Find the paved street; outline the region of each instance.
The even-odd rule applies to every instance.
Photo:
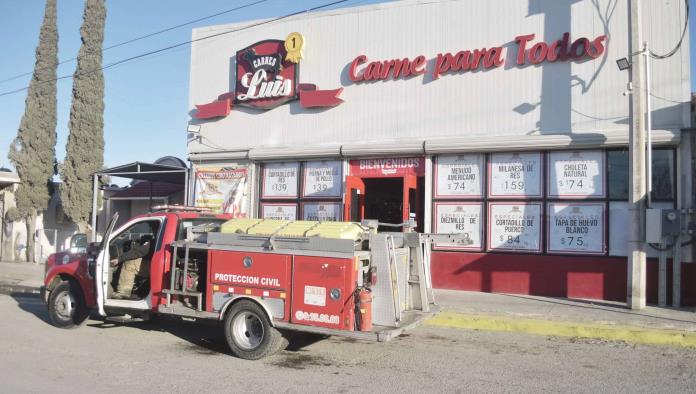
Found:
[[[556,338],[515,333],[484,332],[424,326],[389,343],[375,344],[332,338],[316,342],[294,341],[291,348],[271,358],[256,362],[239,360],[227,354],[221,329],[214,325],[206,326],[183,322],[160,320],[128,326],[120,326],[91,319],[75,330],[60,330],[49,325],[44,306],[39,298],[25,295],[0,296],[0,347],[4,353],[0,361],[3,392],[79,392],[88,390],[98,392],[237,392],[242,390],[260,392],[538,392],[693,392],[696,385],[696,350],[683,348],[639,345],[588,339]]]

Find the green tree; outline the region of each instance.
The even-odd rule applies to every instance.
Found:
[[[66,157],[61,167],[61,197],[65,214],[77,224],[80,232],[88,232],[89,220],[92,204],[92,174],[101,169],[103,164],[104,140],[103,136],[104,82],[102,70],[102,50],[106,12],[105,0],[86,0],[82,25],[80,31],[82,43],[78,56],[77,67],[73,77],[73,94],[69,124],[69,135],[66,148]]]
[[[28,93],[25,103],[25,111],[21,120],[17,135],[10,146],[8,156],[16,169],[21,181],[15,194],[18,216],[25,219],[27,228],[26,257],[29,262],[34,260],[34,236],[37,213],[46,210],[51,194],[51,183],[55,170],[55,154],[57,113],[56,102],[56,83],[58,59],[58,33],[56,23],[56,0],[47,0],[37,48],[34,72],[28,88]]]

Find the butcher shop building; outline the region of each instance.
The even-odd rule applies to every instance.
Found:
[[[627,0],[576,1],[512,0],[466,1],[407,0],[303,14],[274,21],[255,21],[193,29],[191,57],[188,139],[188,157],[193,167],[188,202],[241,216],[301,220],[347,220],[376,219],[384,223],[416,222],[418,232],[463,233],[463,241],[455,246],[434,245],[431,261],[432,284],[437,288],[626,301],[627,285],[629,166],[628,142],[631,129],[631,70],[617,67],[617,59],[631,56],[630,10]],[[688,35],[680,42],[687,12],[684,0],[643,1],[643,37],[655,54],[666,54],[678,45],[674,54],[650,59],[652,134],[652,208],[689,208],[693,205],[690,72]],[[685,235],[681,252],[682,303],[696,304],[696,275],[691,247]],[[658,249],[648,246],[647,302],[658,302]]]

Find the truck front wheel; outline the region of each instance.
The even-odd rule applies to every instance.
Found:
[[[71,328],[81,324],[86,318],[88,314],[81,291],[78,289],[76,284],[69,281],[64,281],[59,284],[51,291],[48,303],[48,313],[51,323],[55,326],[61,328]]]
[[[230,307],[225,320],[225,336],[229,347],[234,355],[240,358],[251,360],[256,360],[273,354],[280,350],[287,345],[287,340],[283,337],[279,331],[272,326],[265,312],[259,305],[252,301],[246,300],[241,300]]]

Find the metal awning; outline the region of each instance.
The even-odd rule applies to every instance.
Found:
[[[188,168],[158,164],[136,162],[103,170],[94,174],[97,176],[113,176],[148,181],[186,185],[188,176]]]
[[[132,163],[102,170],[93,174],[93,190],[92,213],[91,223],[92,227],[92,241],[96,240],[97,228],[96,218],[97,220],[98,193],[101,176],[112,176],[152,182],[159,182],[182,185],[184,186],[185,196],[185,202],[189,201],[189,169],[186,167],[182,167],[150,163],[133,162]]]
[[[17,174],[18,173],[6,171],[0,171],[0,186],[3,186],[11,184],[20,183],[20,179]]]

